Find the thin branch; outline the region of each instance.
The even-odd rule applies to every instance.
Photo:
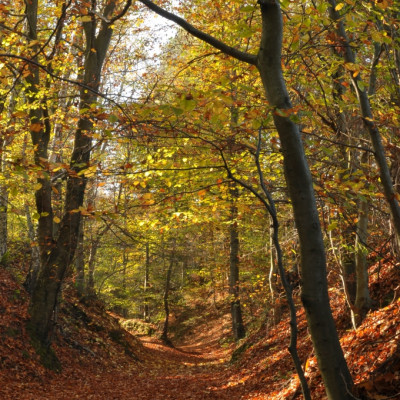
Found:
[[[123,17],[126,14],[132,3],[132,0],[128,0],[123,9],[119,14],[109,20],[108,22],[110,25],[112,24]]]
[[[106,95],[81,82],[74,80],[62,77],[56,74],[51,71],[45,66],[36,61],[22,56],[9,53],[0,53],[0,58],[12,58],[21,60],[31,64],[41,69],[55,79],[76,85],[91,92],[115,105],[124,115],[128,120],[130,122],[133,124],[134,122],[127,113],[125,109],[117,102]]]

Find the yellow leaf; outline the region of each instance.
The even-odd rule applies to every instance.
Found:
[[[345,5],[344,3],[340,3],[336,5],[335,9],[336,11],[340,11]]]
[[[21,118],[22,118],[27,116],[26,112],[22,111],[17,111],[11,115],[14,117]]]
[[[57,224],[61,222],[60,217],[59,219],[56,215],[53,219],[54,223],[55,223]]]

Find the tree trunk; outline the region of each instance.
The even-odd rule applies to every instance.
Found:
[[[1,132],[0,141],[0,264],[6,264],[6,259],[8,235],[8,211],[9,189],[7,181],[9,177],[9,173],[7,172],[5,155],[7,146],[11,143],[12,137],[6,129],[4,132]],[[8,118],[11,118],[14,107],[14,91],[13,89],[8,110]],[[0,115],[4,110],[4,101],[0,101]]]
[[[35,228],[32,221],[30,213],[30,207],[26,201],[24,205],[28,231],[28,236],[31,243],[31,260],[30,264],[29,271],[25,280],[24,285],[28,293],[32,294],[37,278],[40,268],[40,253],[39,248],[37,244],[37,238],[35,232]]]
[[[273,316],[273,320],[274,324],[278,324],[280,322],[282,314],[282,309],[281,304],[278,298],[276,298],[277,291],[276,286],[277,276],[278,270],[277,265],[275,261],[275,255],[274,257],[275,249],[273,239],[274,232],[273,229],[273,223],[271,219],[269,230],[269,239],[270,261],[270,267],[268,277],[269,286],[272,306]]]
[[[358,98],[359,104],[364,125],[370,136],[374,152],[375,160],[379,168],[380,179],[382,184],[385,197],[389,205],[391,215],[397,238],[400,239],[400,206],[396,196],[388,164],[386,160],[385,153],[380,133],[377,125],[374,121],[368,94],[362,82],[361,74],[356,74],[350,73],[350,78]],[[356,64],[355,55],[346,32],[342,17],[336,9],[336,0],[328,0],[330,6],[330,12],[332,20],[336,23],[336,32],[339,38],[340,44],[343,48],[343,58],[346,63]]]
[[[149,320],[149,300],[147,292],[148,292],[149,281],[150,259],[150,253],[149,244],[147,241],[145,246],[146,252],[145,268],[144,283],[144,288],[143,286],[144,294],[144,298],[143,317],[146,322],[150,321]]]
[[[238,224],[237,220],[238,216],[238,212],[236,204],[238,197],[238,191],[233,182],[230,189],[231,196],[230,225],[229,229],[230,237],[230,254],[229,285],[230,303],[233,334],[236,341],[245,337],[245,330],[242,315],[240,302],[239,273],[239,239]]]
[[[97,252],[101,239],[108,229],[108,225],[99,232],[95,233],[96,237],[95,239],[91,238],[91,242],[88,247],[90,247],[89,252],[88,267],[85,294],[90,297],[94,297],[96,294],[95,287],[94,276],[96,261],[96,256]]]
[[[356,296],[352,313],[353,323],[355,326],[359,326],[366,316],[372,305],[372,301],[369,292],[369,279],[367,261],[367,250],[365,246],[368,235],[368,220],[369,204],[367,200],[360,200],[359,211],[359,216],[357,224],[355,248],[355,258],[356,280]]]
[[[6,261],[7,244],[8,236],[8,226],[7,228],[8,220],[8,214],[7,210],[8,206],[8,185],[5,183],[1,183],[0,186],[0,263],[5,265]],[[1,148],[3,146],[0,144]]]
[[[77,244],[81,216],[78,208],[82,207],[87,179],[84,170],[90,166],[90,160],[92,141],[90,133],[93,127],[93,121],[88,112],[96,101],[102,68],[112,35],[111,23],[106,20],[117,5],[111,0],[104,8],[105,19],[97,30],[95,18],[83,23],[86,40],[83,85],[80,91],[80,117],[75,135],[73,152],[71,156],[64,206],[64,214],[59,226],[57,238],[53,231],[53,215],[51,183],[47,172],[48,166],[48,147],[51,129],[46,104],[42,104],[39,94],[40,82],[39,70],[30,66],[30,73],[26,79],[31,88],[27,95],[30,106],[31,136],[34,147],[34,163],[43,171],[38,178],[41,187],[35,193],[37,211],[40,215],[38,229],[41,265],[36,284],[33,290],[29,307],[30,319],[27,326],[34,346],[41,357],[43,364],[49,368],[60,369],[59,363],[50,347],[53,329],[55,324],[54,315],[65,273],[72,261]],[[26,1],[26,11],[28,23],[28,37],[32,42],[32,51],[38,55],[37,24],[38,0]]]
[[[30,295],[32,292],[35,285],[40,268],[40,250],[38,245],[38,241],[36,232],[36,228],[32,220],[31,215],[31,210],[27,200],[25,200],[24,207],[27,224],[28,237],[30,241],[31,251],[31,259],[28,273],[24,282],[24,286]],[[29,139],[27,135],[25,135],[22,150],[23,161],[25,161],[27,144]],[[28,183],[27,177],[24,175],[24,187],[23,191],[25,196],[27,197],[28,193],[27,187]]]
[[[170,287],[172,272],[175,261],[175,249],[176,243],[174,239],[172,251],[170,257],[170,261],[166,276],[164,293],[163,300],[165,313],[165,317],[161,339],[167,346],[173,347],[172,343],[168,336],[169,322],[169,316],[170,312],[169,305],[169,295]]]
[[[75,285],[78,292],[81,297],[84,293],[85,279],[85,274],[84,267],[85,263],[84,250],[84,224],[82,220],[79,227],[77,243],[77,247],[75,259]]]
[[[340,345],[329,302],[326,272],[326,259],[322,235],[310,171],[306,160],[298,126],[291,120],[291,111],[292,107],[283,77],[281,66],[281,46],[283,25],[281,11],[277,1],[267,0],[259,0],[261,7],[263,28],[260,49],[258,56],[257,64],[270,106],[274,109],[273,114],[274,122],[279,135],[284,161],[284,170],[289,193],[292,203],[297,229],[299,234],[301,254],[302,300],[304,306],[317,360],[329,400],[344,400],[352,398],[351,393],[353,382]]]

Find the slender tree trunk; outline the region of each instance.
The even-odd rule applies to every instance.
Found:
[[[96,292],[95,289],[94,274],[95,270],[96,256],[99,243],[99,241],[95,239],[90,246],[89,258],[88,263],[88,269],[86,287],[86,295],[90,297],[95,296]]]
[[[361,200],[360,198],[359,215],[357,225],[355,247],[355,265],[357,281],[356,282],[356,295],[352,316],[354,325],[359,326],[366,316],[371,307],[372,301],[369,292],[369,279],[367,261],[367,254],[368,252],[365,246],[368,235],[368,225],[369,203],[367,200]]]
[[[31,294],[35,285],[36,281],[40,268],[40,250],[38,244],[38,240],[36,232],[36,228],[32,220],[31,215],[31,209],[29,203],[25,199],[24,208],[27,223],[28,237],[30,241],[31,251],[31,259],[28,273],[26,277],[24,282],[24,286],[28,292]],[[22,152],[23,159],[25,162],[26,153],[26,149],[29,138],[25,134],[23,143]],[[28,192],[27,188],[28,184],[27,177],[24,176],[24,187],[23,191],[25,196],[27,196]]]
[[[0,134],[0,263],[5,264],[6,262],[7,245],[8,237],[8,211],[9,189],[7,181],[9,174],[6,165],[6,156],[7,146],[12,142],[12,138],[7,129]],[[13,89],[8,110],[8,118],[11,118],[14,107],[15,100],[14,99],[14,91]],[[3,100],[0,103],[0,114],[4,112],[5,105]]]
[[[169,322],[169,316],[170,312],[169,305],[169,295],[171,280],[172,272],[175,261],[175,249],[176,243],[174,239],[172,250],[170,256],[170,260],[166,275],[165,286],[163,300],[164,305],[165,317],[161,339],[166,345],[173,347],[172,343],[168,336]]]
[[[84,250],[84,224],[82,220],[79,229],[75,259],[75,275],[76,273],[75,281],[75,285],[78,292],[81,297],[84,293],[85,279],[85,271],[84,267],[85,263]]]
[[[229,293],[231,298],[230,301],[233,334],[236,341],[245,337],[245,330],[242,315],[240,301],[239,266],[239,245],[238,216],[238,212],[236,202],[238,198],[238,190],[234,183],[233,183],[230,189],[231,197],[230,224],[229,228],[230,238],[230,254]]]
[[[278,324],[280,322],[282,314],[282,309],[281,304],[279,300],[276,296],[277,292],[276,285],[278,269],[275,260],[275,250],[273,238],[274,233],[273,228],[273,221],[271,220],[269,231],[269,239],[270,261],[270,266],[268,278],[270,292],[271,300],[273,315],[273,320],[274,324]]]
[[[37,238],[35,232],[35,228],[31,218],[30,207],[26,201],[24,206],[25,210],[25,214],[27,222],[28,231],[28,235],[31,245],[31,260],[30,264],[29,271],[25,280],[24,285],[28,293],[32,294],[37,278],[40,268],[40,253],[39,248],[37,244]]]
[[[144,283],[144,300],[143,317],[146,322],[150,321],[149,320],[149,301],[148,292],[149,281],[150,259],[150,253],[149,244],[147,241],[145,246],[146,252],[145,268]]]
[[[0,263],[4,263],[6,258],[8,235],[8,198],[9,194],[8,187],[7,183],[5,182],[4,169],[4,160],[5,140],[0,138],[0,164],[1,178],[2,182],[0,184]]]
[[[395,194],[395,192],[384,150],[380,133],[378,127],[374,121],[368,94],[362,82],[362,78],[361,74],[355,74],[351,73],[350,78],[353,84],[354,89],[357,95],[362,116],[365,127],[370,136],[374,152],[375,160],[379,168],[380,178],[383,187],[383,191],[387,202],[388,202],[397,238],[400,239],[400,206]],[[343,46],[343,58],[346,63],[356,64],[355,55],[347,35],[343,19],[340,14],[336,9],[337,4],[335,0],[328,0],[330,6],[330,12],[332,20],[336,23],[336,31],[340,41],[339,45]]]
[[[97,251],[102,238],[108,229],[108,225],[100,231],[95,233],[95,239],[91,238],[91,242],[89,245],[89,256],[88,263],[87,278],[85,292],[86,296],[91,297],[96,296],[95,283],[94,277]]]

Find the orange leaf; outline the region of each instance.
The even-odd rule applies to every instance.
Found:
[[[43,127],[44,126],[40,123],[33,123],[32,125],[31,123],[30,130],[33,132],[37,133],[41,131]]]

